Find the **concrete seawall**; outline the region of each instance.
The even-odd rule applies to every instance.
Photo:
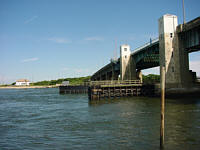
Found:
[[[193,85],[183,88],[166,88],[165,91],[165,97],[168,98],[182,98],[189,97],[187,98],[192,97],[199,97],[200,99],[200,85],[198,84],[194,85]],[[155,96],[158,96],[159,98],[160,94],[160,84],[155,84]]]

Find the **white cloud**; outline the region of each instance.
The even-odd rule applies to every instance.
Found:
[[[153,68],[142,70],[142,74],[146,75],[151,74],[160,74],[160,68],[159,67],[155,67]]]
[[[38,18],[38,16],[34,16],[30,18],[25,21],[24,23],[27,24],[33,21]]]
[[[88,37],[83,40],[90,41],[101,41],[105,40],[101,37]]]
[[[49,38],[46,40],[52,41],[56,43],[66,44],[67,42],[67,44],[72,42],[70,40],[66,38],[61,38],[55,37],[53,38]]]
[[[22,63],[35,61],[39,60],[39,58],[35,57],[34,58],[30,58],[22,60],[21,61]]]
[[[189,66],[190,66],[190,70],[191,70],[197,73],[197,76],[200,76],[200,60],[196,60],[194,61],[190,61]]]

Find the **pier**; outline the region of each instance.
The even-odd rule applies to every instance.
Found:
[[[138,96],[144,95],[147,96],[153,96],[155,93],[154,89],[155,91],[154,85],[143,85],[140,80],[126,80],[122,81],[115,80],[111,81],[94,81],[90,82],[90,85],[88,89],[88,95],[90,100],[98,100],[108,98],[114,98],[123,97]]]
[[[93,81],[85,83],[82,85],[69,85],[63,86],[65,85],[59,86],[59,93],[62,94],[87,94],[88,92],[88,96],[90,100],[97,100],[109,98],[127,97],[134,96],[156,96],[158,92],[158,88],[156,88],[156,84],[144,84],[139,80],[107,80],[103,81]]]

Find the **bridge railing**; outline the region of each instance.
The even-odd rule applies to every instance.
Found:
[[[156,39],[153,39],[149,42],[145,44],[144,45],[139,47],[135,49],[132,53],[133,54],[148,46],[154,43],[159,41],[159,38],[154,38]]]
[[[120,80],[106,80],[102,81],[90,81],[89,85],[92,86],[107,85],[120,85],[135,84],[142,84],[140,80],[122,80],[124,81]]]

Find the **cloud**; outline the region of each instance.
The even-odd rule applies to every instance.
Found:
[[[30,18],[25,21],[24,23],[27,24],[33,21],[38,18],[38,16],[34,16]]]
[[[55,37],[53,38],[49,38],[46,40],[52,41],[56,43],[66,44],[67,42],[67,44],[72,42],[68,39],[66,38],[59,38]]]
[[[198,60],[194,60],[196,61],[190,61],[189,66],[190,64],[190,70],[195,71],[197,74],[197,76],[200,76],[200,61]]]
[[[90,41],[101,41],[105,40],[101,37],[88,37],[83,40]]]
[[[153,68],[142,70],[142,74],[146,75],[151,74],[160,74],[160,68],[159,67],[155,67]]]
[[[35,61],[39,60],[39,58],[35,57],[33,58],[31,58],[25,59],[21,61],[22,63]]]

